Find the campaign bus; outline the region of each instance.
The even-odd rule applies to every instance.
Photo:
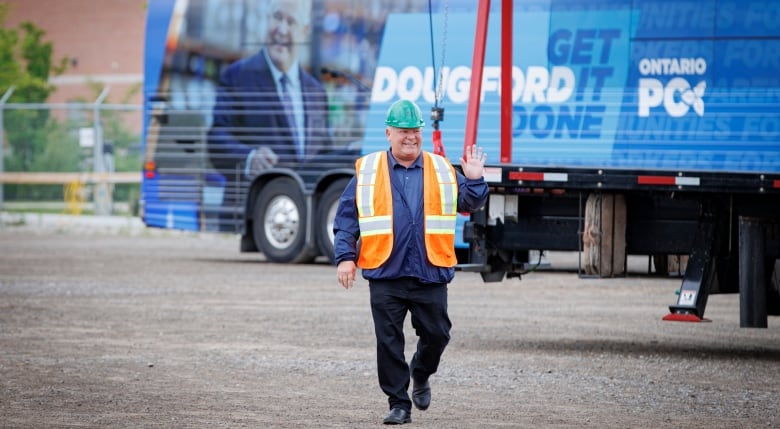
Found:
[[[433,68],[446,69],[444,50],[448,48],[447,61],[459,65],[469,57],[461,43],[470,42],[466,36],[449,43],[442,33],[448,19],[451,36],[473,26],[473,1],[404,1],[314,0],[289,1],[181,0],[152,0],[148,5],[145,46],[144,85],[144,164],[141,204],[142,218],[149,227],[242,234],[241,251],[261,251],[269,261],[281,262],[308,262],[319,256],[332,257],[332,225],[338,198],[354,172],[354,163],[363,152],[388,148],[384,133],[384,110],[399,97],[414,99],[424,110],[431,106]],[[270,79],[285,66],[274,67],[274,55],[291,61],[298,87],[298,117],[289,118],[280,94]],[[465,78],[462,67],[455,67],[448,101],[463,107]],[[452,110],[449,129],[454,151],[461,146],[463,113]],[[382,51],[388,40],[402,35],[406,47]],[[439,52],[438,64],[431,64],[432,43]],[[302,142],[307,146],[301,153],[292,147]],[[390,65],[408,60],[403,70]],[[423,95],[423,79],[429,83]],[[414,34],[402,34],[413,27]]]

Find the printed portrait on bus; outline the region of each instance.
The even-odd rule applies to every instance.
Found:
[[[382,0],[162,0],[150,4],[145,55],[145,92],[149,104],[145,140],[146,167],[155,172],[146,182],[147,213],[154,214],[149,222],[188,229],[239,231],[246,216],[249,187],[267,175],[281,174],[299,179],[303,187],[311,190],[327,171],[350,170],[369,140],[379,145],[375,132],[367,131],[372,89],[380,54],[380,47],[389,15],[427,13],[429,3]],[[442,1],[433,1],[435,10],[442,10]]]

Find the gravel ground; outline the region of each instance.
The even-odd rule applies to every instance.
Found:
[[[56,216],[23,218],[2,214],[0,230],[0,427],[192,427],[359,428],[380,426],[388,405],[376,382],[374,341],[365,280],[347,292],[336,283],[335,268],[324,263],[299,266],[268,264],[257,254],[239,254],[236,236],[182,233],[144,229],[137,220]],[[739,428],[780,427],[780,318],[770,317],[768,329],[740,329],[738,295],[711,295],[707,308],[708,324],[662,322],[681,279],[646,276],[646,258],[632,258],[627,278],[582,280],[576,275],[577,254],[551,253],[552,269],[526,275],[523,279],[485,285],[476,274],[458,273],[449,290],[453,339],[432,382],[433,400],[429,411],[413,411],[413,426],[432,428],[481,428],[492,427]],[[407,358],[416,344],[411,326],[407,326]]]

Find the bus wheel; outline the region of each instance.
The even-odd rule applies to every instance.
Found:
[[[340,197],[350,179],[339,179],[329,186],[323,195],[317,209],[317,236],[318,244],[321,254],[325,255],[330,262],[334,262],[334,249],[333,244],[334,240],[333,229],[333,225]]]
[[[268,183],[262,190],[255,202],[253,210],[253,236],[256,245],[269,261],[280,263],[295,263],[310,262],[314,258],[305,250],[306,209],[303,195],[297,183],[290,178],[281,178]]]

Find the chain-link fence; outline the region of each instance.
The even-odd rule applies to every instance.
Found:
[[[7,103],[8,93],[0,101],[0,210],[35,210],[106,215],[118,213],[136,213],[140,189],[141,170],[142,114],[140,105],[104,104],[105,92],[92,103]]]

